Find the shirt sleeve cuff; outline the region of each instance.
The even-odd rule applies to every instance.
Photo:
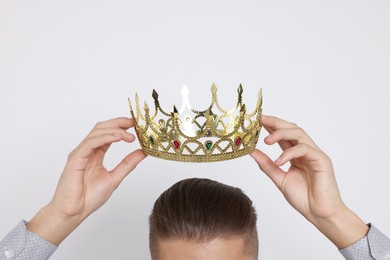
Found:
[[[350,246],[343,249],[339,250],[342,255],[348,260],[369,260],[367,259],[383,260],[390,259],[390,239],[388,238],[373,225],[369,224],[370,229],[367,235],[363,238]]]
[[[7,260],[11,259],[20,260],[39,260],[48,259],[55,251],[57,247],[44,239],[26,229],[27,222],[23,220],[0,242],[0,260],[6,259]]]

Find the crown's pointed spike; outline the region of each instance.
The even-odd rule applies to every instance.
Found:
[[[213,83],[211,89],[212,94],[216,94],[217,92],[217,88],[215,83]]]
[[[260,88],[258,95],[258,100],[257,102],[259,107],[260,106],[262,105],[263,97],[262,92],[262,88]]]
[[[132,104],[129,97],[128,98],[128,104],[131,111],[134,110],[132,108]]]
[[[173,113],[178,114],[178,110],[174,104],[173,109]]]
[[[214,115],[212,111],[211,106],[208,110],[209,115]]]
[[[185,85],[183,85],[181,91],[182,96],[184,96],[188,97],[189,93],[189,90],[187,86]]]
[[[205,114],[206,123],[210,121],[210,116],[211,118],[210,111],[211,110],[207,110]]]
[[[149,107],[146,101],[144,101],[144,109],[148,114],[149,110]]]
[[[159,96],[156,90],[154,89],[153,88],[152,96],[155,101],[159,100],[158,99],[158,95]]]
[[[240,96],[241,96],[243,92],[243,88],[241,83],[240,83],[238,88],[237,91]]]
[[[185,85],[183,85],[181,89],[182,101],[181,107],[179,111],[181,113],[183,113],[186,108],[189,110],[193,109],[192,108],[189,99],[189,90],[187,86]]]
[[[135,94],[135,104],[137,112],[138,113],[140,113],[140,109],[139,96],[137,92]]]

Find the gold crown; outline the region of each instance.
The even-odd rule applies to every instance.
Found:
[[[159,95],[154,89],[152,95],[154,102],[154,111],[151,111],[145,100],[144,105],[144,113],[141,113],[138,94],[136,92],[136,116],[129,98],[130,112],[135,124],[135,129],[142,148],[146,154],[159,158],[170,160],[186,162],[211,162],[227,160],[237,158],[250,153],[254,150],[257,143],[262,125],[261,121],[262,91],[260,89],[255,110],[251,114],[247,113],[245,104],[242,101],[243,88],[240,83],[238,90],[238,99],[235,107],[231,110],[224,110],[219,104],[217,96],[217,88],[214,83],[211,88],[212,98],[212,103],[205,111],[197,111],[192,108],[189,102],[188,96],[189,92],[184,85],[182,90],[183,102],[180,111],[173,105],[173,112],[169,113],[164,111],[161,107],[158,99]],[[215,108],[219,109],[220,114],[216,114]]]

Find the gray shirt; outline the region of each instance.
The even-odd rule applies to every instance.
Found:
[[[57,247],[35,234],[27,230],[25,221],[21,221],[0,243],[0,260],[8,260],[12,259],[19,260],[40,260],[49,259],[50,257],[55,251]],[[390,260],[390,239],[388,238],[376,228],[372,225],[370,225],[370,230],[366,237],[365,237],[348,247],[340,250],[340,253],[348,260],[369,260],[373,259],[378,260]]]

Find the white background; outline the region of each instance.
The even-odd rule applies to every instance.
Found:
[[[225,107],[234,106],[237,85],[242,82],[249,109],[253,107],[258,88],[264,88],[264,114],[275,115],[297,123],[304,128],[333,160],[343,199],[365,222],[372,222],[390,236],[389,170],[390,124],[390,2],[386,0],[276,1],[23,1],[0,0],[0,7],[0,237],[4,236],[23,218],[28,220],[50,200],[68,154],[90,130],[96,122],[119,116],[128,116],[127,97],[138,91],[142,99],[152,100],[150,95],[153,88],[157,89],[166,108],[180,101],[180,88],[184,83],[190,88],[191,104],[200,109],[207,107],[211,97],[209,89],[214,81],[219,88],[219,94]],[[206,177],[242,188],[254,201],[259,214],[260,259],[342,259],[335,247],[309,223],[289,206],[279,192],[248,155],[243,158],[221,163],[205,164],[184,164],[149,158],[127,177],[106,205],[90,217],[69,237],[64,241],[52,259],[148,259],[148,216],[155,200],[161,192],[179,180],[190,177]],[[129,152],[140,146],[137,142],[130,145],[123,143],[114,145],[107,155],[106,164],[110,169]],[[263,130],[258,147],[275,159],[280,152],[279,147],[267,147],[262,140],[267,134]]]

